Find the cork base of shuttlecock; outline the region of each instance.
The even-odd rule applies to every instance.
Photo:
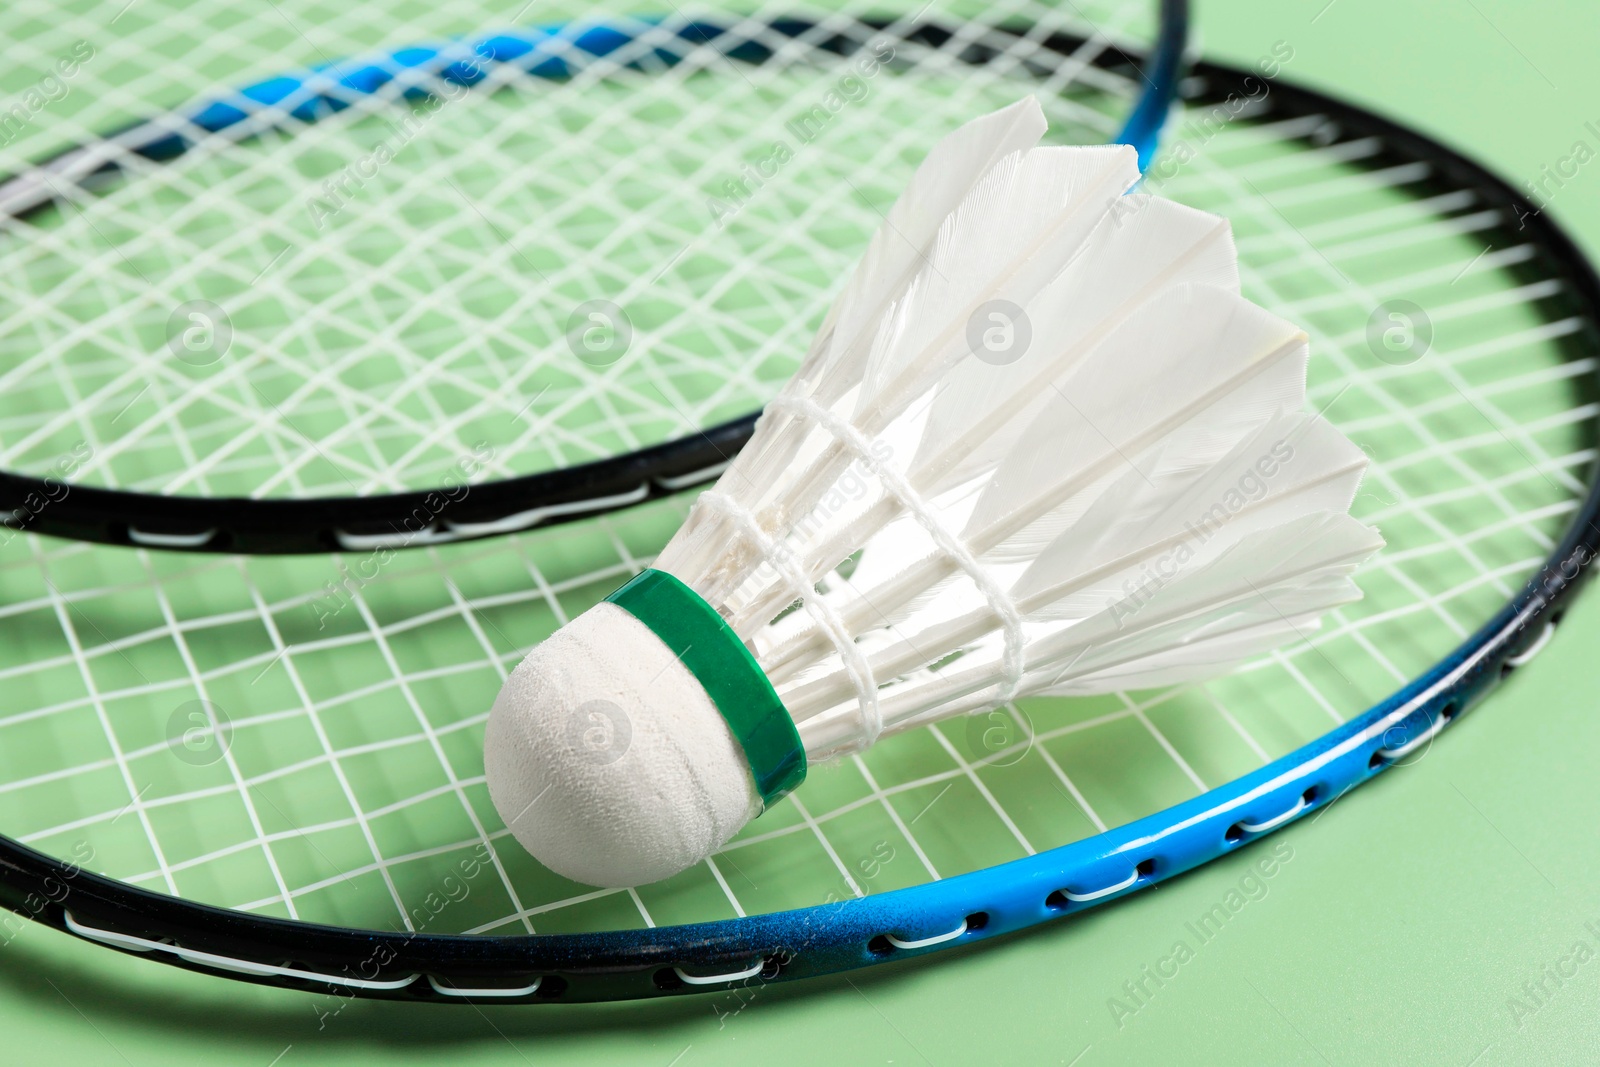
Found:
[[[540,862],[562,876],[587,885],[619,887],[661,880],[702,861],[763,809],[743,750],[699,681],[649,628],[618,606],[604,601],[568,624],[525,657],[505,683],[491,711],[485,738],[485,765],[492,802],[518,841]]]

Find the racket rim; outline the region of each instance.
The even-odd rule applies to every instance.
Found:
[[[1592,466],[1587,491],[1556,547],[1511,600],[1439,662],[1367,710],[1284,756],[1212,790],[1122,826],[1020,859],[911,887],[788,911],[652,929],[530,935],[389,933],[258,916],[174,898],[83,871],[0,836],[0,904],[22,912],[27,891],[41,903],[29,917],[92,940],[219,976],[325,992],[331,987],[370,997],[444,1000],[465,990],[501,1002],[630,999],[813,976],[964,946],[1110,902],[1210,861],[1295,822],[1407,758],[1414,744],[1388,745],[1387,732],[1410,721],[1407,737],[1427,741],[1460,718],[1543,645],[1583,582],[1600,546],[1600,483]],[[1516,218],[1585,310],[1591,334],[1600,319],[1600,274],[1567,233],[1503,180],[1455,150],[1364,109],[1284,81],[1272,91],[1305,109],[1418,151]],[[1242,84],[1247,71],[1201,62],[1193,75],[1221,85]],[[387,969],[365,978],[347,970],[373,958],[381,944]],[[251,960],[326,961],[312,980],[306,970]],[[491,976],[523,984],[499,988],[470,985]],[[210,951],[243,966],[230,969],[196,955]],[[60,901],[44,893],[54,883]]]
[[[581,520],[661,498],[714,480],[753,434],[760,409],[684,435],[602,459],[482,482],[362,495],[275,497],[173,495],[91,485],[0,469],[0,526],[72,540],[125,547],[243,555],[287,555],[417,548],[459,543]],[[1146,164],[1177,92],[1188,34],[1188,0],[1159,0],[1159,32],[1141,74],[1146,83],[1116,140],[1134,146]],[[148,125],[153,158],[163,158],[179,137],[156,118],[104,135],[103,143]],[[955,35],[945,24],[917,20],[897,30],[905,42],[932,35],[936,46]],[[474,86],[483,76],[451,71],[462,62],[452,50],[432,47],[441,78]],[[823,24],[780,14],[762,17],[763,26],[793,39]],[[1139,55],[1106,38],[1107,47],[1089,59],[1092,66],[1138,65]],[[86,153],[95,142],[72,145],[0,183],[4,185]],[[1065,56],[1095,39],[1056,30],[1037,44]],[[679,37],[709,45],[719,27],[692,17],[674,31]],[[613,50],[628,31],[603,22],[585,25],[569,43],[579,47],[584,35],[600,33]],[[358,71],[339,78],[342,93],[372,96],[385,86],[365,84]],[[287,77],[266,79],[232,94],[236,100],[269,85],[280,95]],[[1015,36],[1026,33],[1029,25],[1012,19],[986,28]],[[54,196],[0,215],[19,218],[59,201]],[[855,23],[880,31],[900,26],[900,20],[867,17]],[[472,51],[510,31],[452,42]],[[325,78],[341,61],[311,67],[307,75]],[[529,27],[526,38],[555,36],[560,29]],[[738,60],[738,49],[758,43],[746,37],[724,54]],[[340,104],[334,97],[315,97],[289,111],[296,114],[322,98]],[[531,78],[551,78],[538,71],[549,59],[524,72]],[[400,46],[385,53],[393,59],[418,46]],[[186,105],[166,111],[166,116],[185,114]],[[206,107],[228,110],[215,100]],[[211,125],[191,118],[203,130]]]

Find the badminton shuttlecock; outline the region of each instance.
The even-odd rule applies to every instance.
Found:
[[[1366,463],[1363,453],[1326,423],[1302,412],[1308,339],[1299,329],[1241,298],[1230,230],[1224,219],[1131,191],[1140,176],[1130,147],[1036,147],[1046,121],[1032,98],[959,128],[932,150],[874,238],[794,377],[762,416],[752,439],[645,574],[562,628],[518,665],[495,702],[486,731],[487,784],[514,837],[550,869],[582,883],[618,887],[666,878],[704,859],[802,779],[807,764],[861,749],[890,733],[1033,694],[1084,694],[1175,683],[1213,674],[1315,629],[1323,612],[1360,596],[1349,575],[1382,541],[1347,513]]]

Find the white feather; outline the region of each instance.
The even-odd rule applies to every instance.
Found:
[[[1088,509],[1080,521],[1040,552],[1011,590],[1018,601],[1043,605],[1029,613],[1038,617],[1081,618],[1083,602],[1098,607],[1104,599],[1093,586],[1067,600],[1066,591],[1083,587],[1084,577],[1109,568],[1135,568],[1154,559],[1194,555],[1201,546],[1222,537],[1224,543],[1312,512],[1348,510],[1366,465],[1366,455],[1326,423],[1297,412],[1282,412],[1263,422],[1220,461],[1148,480],[1137,470],[1129,471]]]
[[[1223,434],[1230,425],[1257,420],[1256,405],[1267,404],[1266,412],[1297,402],[1303,391],[1304,334],[1290,324],[1224,290],[1208,286],[1182,286],[1151,301],[1102,343],[1089,361],[1058,385],[1000,465],[976,506],[966,532],[970,539],[982,542],[986,530],[1017,529],[1046,513],[1091,471],[1111,469],[1205,411]],[[1262,396],[1250,387],[1286,366],[1289,372]]]
[[[933,492],[955,485],[993,467],[1014,444],[1016,435],[1049,396],[1051,383],[1060,381],[1096,342],[1149,300],[1168,289],[1188,283],[1204,283],[1238,292],[1237,270],[1230,228],[1224,219],[1142,194],[1131,194],[1104,215],[1080,254],[1024,308],[1032,339],[1014,362],[997,364],[965,359],[942,380],[913,465]]]
[[[1320,512],[1238,539],[1193,573],[1184,573],[1135,605],[1122,600],[1096,618],[1102,631],[1109,625],[1119,632],[1097,639],[1041,692],[1096,692],[1092,678],[1114,667],[1121,686],[1138,687],[1160,684],[1153,677],[1174,665],[1194,662],[1188,652],[1198,645],[1216,642],[1211,651],[1237,640],[1238,661],[1275,646],[1286,636],[1308,636],[1310,623],[1332,608],[1360,597],[1348,574],[1383,544],[1374,531],[1337,512]],[[1246,635],[1276,633],[1280,638],[1266,645]]]
[[[906,380],[929,384],[967,350],[967,324],[982,303],[1003,299],[1024,307],[1074,256],[1114,201],[1138,180],[1136,153],[1126,145],[1093,148],[1039,148],[1005,157],[978,183],[939,229],[932,251],[882,325],[869,358],[855,417],[863,424],[874,424],[904,396]]]
[[[998,161],[1036,145],[1047,125],[1037,100],[1031,95],[1006,108],[970,121],[946,136],[929,152],[869,243],[866,253],[828,312],[818,334],[786,392],[816,393],[820,403],[831,404],[860,381],[871,339],[894,297],[902,292],[926,257],[943,222]],[[747,497],[751,487],[771,486],[776,473],[785,469],[802,446],[807,434],[789,418],[768,413],[759,420],[750,444],[736,456],[725,476],[730,490]],[[668,545],[661,566],[695,569],[720,548],[721,526],[692,515],[681,538]]]
[[[928,154],[870,242],[851,279],[836,302],[837,320],[829,345],[829,379],[840,392],[821,397],[829,403],[860,378],[870,342],[886,307],[910,282],[927,257],[942,224],[973,189],[1001,160],[1036,146],[1047,125],[1037,99],[1030,95],[1009,107],[968,122],[944,138]]]
[[[787,396],[808,397],[873,446],[866,455],[798,409],[772,416],[762,455],[726,475],[718,490],[741,502],[785,559],[778,569],[723,522],[695,513],[658,561],[715,605],[747,641],[816,752],[847,745],[860,722],[854,658],[869,668],[889,730],[970,706],[999,694],[1008,664],[999,595],[1021,613],[1022,691],[1188,678],[1241,660],[1309,628],[1324,610],[1355,595],[1348,571],[1382,542],[1346,514],[1366,458],[1327,423],[1303,415],[1306,335],[1239,296],[1234,244],[1226,220],[1127,190],[1135,176],[1130,150],[1037,148],[1037,106],[1027,102],[959,129],[934,151],[873,241]],[[987,300],[1007,300],[1025,309],[1032,341],[1015,362],[996,367],[970,352],[965,324]],[[1287,606],[1279,616],[1245,604],[1251,581]],[[1181,575],[1152,585],[1147,574],[1181,548]],[[955,543],[988,574],[982,586],[942,544]],[[842,650],[827,635],[838,627],[855,638]],[[833,569],[848,556],[857,559],[848,578]],[[1124,618],[1133,588],[1137,619]],[[790,611],[803,594],[814,607]]]

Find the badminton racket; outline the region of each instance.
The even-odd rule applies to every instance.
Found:
[[[805,977],[955,948],[1110,902],[1243,846],[1409,761],[1546,641],[1593,553],[1596,278],[1570,240],[1501,181],[1451,150],[1366,111],[1293,87],[1291,47],[1244,70],[1201,63],[1146,181],[1154,191],[1232,219],[1246,295],[1311,333],[1310,401],[1372,457],[1355,515],[1381,528],[1389,546],[1356,577],[1365,595],[1309,638],[1208,684],[1082,700],[1040,699],[910,732],[814,770],[801,788],[701,865],[655,886],[600,891],[556,878],[511,844],[482,786],[482,721],[505,675],[529,648],[649,563],[688,509],[681,493],[547,529],[396,552],[389,541],[328,556],[226,555],[220,543],[109,548],[110,527],[18,533],[0,551],[7,703],[0,721],[0,902],[29,919],[162,963],[325,995],[558,1002],[662,995]],[[927,145],[964,119],[1035,92],[1063,141],[1111,139],[1149,86],[1123,58],[1154,33],[1149,12],[1024,6],[907,10],[904,26],[833,10],[801,19],[866,46],[893,31],[895,58],[763,187],[748,178],[787,121],[846,77],[839,51],[807,52],[804,29],[754,63],[704,41],[685,54],[679,15],[636,31],[679,59],[583,54],[580,69],[472,87],[323,222],[353,231],[281,257],[266,235],[316,226],[305,199],[394,134],[373,102],[236,141],[219,135],[166,160],[132,159],[7,225],[8,347],[20,372],[0,426],[4,464],[55,491],[35,522],[94,487],[169,497],[300,501],[446,486],[454,464],[469,499],[489,482],[681,441],[755,407],[792,371],[833,290]],[[266,32],[200,7],[123,14],[125,48],[104,45],[7,148],[40,161],[238,84],[241,55],[265,78],[297,65],[248,43]],[[302,66],[492,24],[396,26],[371,10],[324,16],[283,4],[291,25],[276,40]],[[196,283],[198,263],[271,300],[232,308],[229,352],[168,348],[167,325],[179,302],[237,300]],[[591,299],[625,307],[635,334],[615,363],[591,368],[565,343],[571,310]],[[164,358],[183,376],[145,399],[117,374]],[[549,306],[535,274],[560,260],[593,273]],[[92,35],[66,18],[35,46],[52,63]],[[476,437],[475,416],[507,423],[532,400],[526,432]],[[191,67],[173,59],[218,36],[239,44]],[[136,442],[85,432],[97,419],[148,428]],[[727,148],[670,153],[726,121]],[[785,6],[737,23],[759,36],[798,10]],[[261,153],[317,145],[311,159],[263,168]],[[616,293],[668,284],[660,309]],[[242,432],[254,443],[212,460]]]

